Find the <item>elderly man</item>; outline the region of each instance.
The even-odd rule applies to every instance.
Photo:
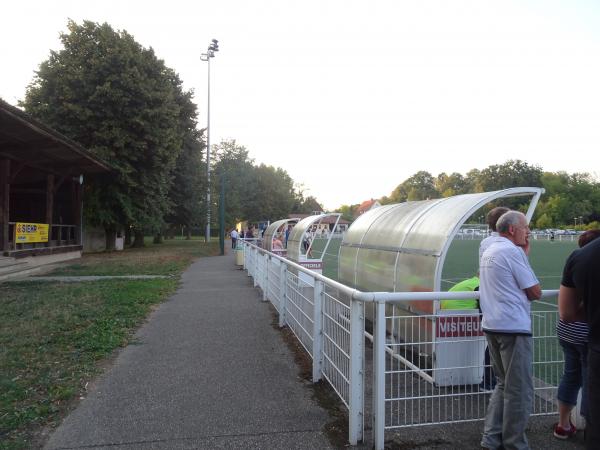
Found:
[[[525,431],[533,402],[532,357],[533,346],[530,313],[530,301],[541,298],[541,288],[527,258],[529,251],[529,228],[525,215],[517,211],[508,211],[499,218],[497,224],[498,236],[483,253],[480,262],[480,304],[483,315],[482,327],[487,339],[497,383],[488,406],[481,445],[485,448],[494,449],[529,449]]]
[[[563,273],[559,294],[559,310],[560,318],[567,322],[572,322],[577,320],[580,310],[583,309],[589,327],[588,344],[588,405],[586,431],[586,449],[600,449],[600,277],[600,237],[572,253],[566,263]]]

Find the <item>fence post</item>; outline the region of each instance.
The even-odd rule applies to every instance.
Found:
[[[246,258],[247,254],[246,252],[247,246],[246,246],[244,241],[242,240],[243,258],[243,269],[246,270],[247,270],[247,263]]]
[[[255,288],[258,284],[259,270],[259,265],[258,250],[254,248],[253,249],[253,285]]]
[[[385,406],[385,385],[386,333],[385,302],[376,302],[375,307],[373,337],[373,417],[373,424],[374,446],[375,450],[384,450]]]
[[[349,444],[354,445],[363,440],[364,416],[364,312],[362,302],[351,299],[350,310],[350,354],[349,377]]]
[[[269,272],[269,263],[270,259],[268,254],[266,252],[264,255],[264,270],[263,279],[262,294],[263,292],[262,299],[264,302],[268,301],[268,294]]]
[[[247,249],[248,267],[248,276],[253,276],[254,268],[255,267],[254,260],[254,251],[249,245]]]
[[[280,274],[280,297],[279,320],[279,327],[283,328],[286,324],[286,315],[287,293],[287,264],[283,261],[281,261]]]
[[[324,284],[322,280],[315,280],[314,291],[313,327],[313,359],[312,382],[315,383],[321,379],[323,360],[323,338],[322,311]]]

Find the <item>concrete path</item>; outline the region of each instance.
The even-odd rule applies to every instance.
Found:
[[[268,304],[262,302],[245,271],[236,269],[232,255],[200,259],[184,273],[181,287],[172,298],[160,306],[136,335],[138,345],[130,345],[120,353],[111,369],[97,380],[87,396],[51,436],[45,448],[50,449],[82,448],[105,449],[325,449],[331,447],[321,430],[330,417],[311,397],[311,390],[298,378],[298,369],[278,330],[272,327],[272,316]]]

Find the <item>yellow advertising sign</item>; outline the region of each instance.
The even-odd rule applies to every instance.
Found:
[[[21,243],[48,242],[48,234],[49,226],[48,224],[26,223],[16,223],[15,230],[15,243]]]

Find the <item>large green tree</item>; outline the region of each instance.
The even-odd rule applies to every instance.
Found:
[[[215,198],[215,206],[218,202],[221,184],[224,180],[225,187],[224,191],[225,201],[225,222],[227,227],[231,227],[240,221],[248,219],[248,203],[258,196],[257,186],[254,180],[254,162],[249,156],[249,152],[243,145],[239,145],[235,139],[221,141],[218,145],[211,145],[215,163],[212,169],[215,174],[212,178],[213,184],[211,198]]]
[[[215,156],[212,171],[212,196],[215,200],[213,206],[214,216],[216,219],[221,185],[224,180],[225,216],[225,226],[229,228],[241,221],[246,220],[253,222],[278,220],[287,217],[290,213],[307,211],[322,210],[321,206],[314,197],[304,197],[301,187],[296,186],[288,173],[283,169],[263,164],[257,165],[249,156],[248,150],[234,140],[225,140],[211,148]]]
[[[469,184],[462,174],[454,172],[449,175],[443,172],[436,177],[434,182],[436,191],[443,197],[447,197],[462,194],[469,192]]]
[[[477,186],[481,192],[494,191],[506,188],[522,186],[537,187],[541,187],[541,177],[543,172],[540,166],[532,165],[520,160],[509,160],[502,164],[489,166],[478,173]]]
[[[205,145],[200,132],[194,131],[186,136],[182,149],[176,162],[173,181],[169,194],[169,199],[172,205],[171,210],[166,219],[171,226],[180,226],[186,229],[188,239],[191,238],[192,227],[201,227],[206,209],[204,195],[206,188],[206,179],[205,175],[206,165],[201,158]]]
[[[152,48],[143,48],[127,31],[115,31],[110,25],[84,21],[81,25],[69,20],[67,33],[61,34],[62,50],[51,52],[49,58],[41,64],[22,104],[29,113],[83,145],[114,168],[114,173],[94,180],[87,188],[86,219],[113,232],[118,226],[135,226],[136,241],[141,244],[142,230],[158,231],[171,207],[168,195],[177,158],[183,146],[183,140],[195,127],[196,108],[191,99],[191,93],[184,91],[178,75],[157,58]]]
[[[434,177],[428,171],[419,171],[407,179],[395,188],[389,197],[392,203],[408,201],[431,199],[440,197],[440,193],[436,190]]]

